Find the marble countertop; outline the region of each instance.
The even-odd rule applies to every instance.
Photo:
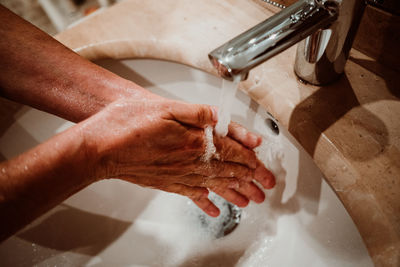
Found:
[[[400,266],[400,118],[400,74],[379,64],[356,50],[352,50],[342,78],[334,84],[322,87],[306,85],[298,81],[293,71],[295,48],[294,46],[251,71],[249,79],[241,84],[241,88],[266,109],[286,127],[311,155],[348,210],[360,232],[376,266]],[[240,33],[275,13],[277,8],[264,6],[255,0],[211,0],[195,1],[175,0],[155,1],[126,0],[108,9],[97,12],[55,37],[60,41],[89,60],[105,58],[154,58],[180,62],[216,74],[207,57],[208,52]]]

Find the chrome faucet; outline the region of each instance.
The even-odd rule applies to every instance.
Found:
[[[322,85],[335,81],[343,71],[357,29],[364,9],[364,0],[300,0],[295,3],[212,51],[209,55],[210,60],[223,79],[232,80],[238,76],[243,80],[247,79],[248,73],[251,69],[298,42],[301,41],[298,46],[294,68],[296,74],[303,80],[312,84]]]

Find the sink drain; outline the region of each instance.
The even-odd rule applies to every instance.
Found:
[[[204,214],[204,213],[199,215],[199,219],[202,227],[207,231],[212,233],[215,238],[220,238],[229,234],[233,232],[239,224],[240,222],[242,210],[235,205],[228,202],[222,198],[213,193],[209,193],[210,200],[214,202],[220,210],[220,214],[217,218],[210,217]]]

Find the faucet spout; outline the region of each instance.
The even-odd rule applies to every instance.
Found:
[[[246,79],[250,70],[265,61],[298,42],[306,38],[306,44],[302,49],[297,55],[296,64],[300,65],[306,62],[308,68],[313,64],[316,65],[323,56],[330,40],[333,35],[331,31],[327,29],[337,22],[343,1],[356,2],[362,0],[299,0],[299,1],[236,37],[209,53],[209,59],[222,78],[232,81],[235,76],[239,76],[242,81]],[[295,69],[298,76],[303,70],[298,71],[302,66],[296,66]],[[317,84],[321,82],[314,79],[311,83]],[[306,81],[308,77],[299,77]],[[304,76],[309,75],[309,68]],[[303,53],[300,57],[299,53]]]

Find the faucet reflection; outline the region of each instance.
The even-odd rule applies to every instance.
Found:
[[[240,76],[242,81],[246,79],[250,70],[270,58],[298,42],[303,40],[298,46],[294,69],[297,75],[303,80],[316,85],[326,84],[336,80],[343,71],[364,7],[364,0],[299,0],[299,1],[224,44],[211,52],[209,58],[221,77],[232,81],[234,76]]]

